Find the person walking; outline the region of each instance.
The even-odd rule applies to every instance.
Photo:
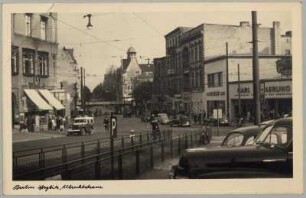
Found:
[[[107,116],[105,116],[103,122],[106,133],[108,129],[109,127],[109,118],[108,120]]]
[[[201,109],[198,115],[198,120],[199,124],[201,124],[202,118],[202,114]]]
[[[157,119],[153,116],[152,115],[151,121],[151,123],[150,121],[152,128],[152,132],[153,138],[154,140],[158,137],[156,136],[160,136],[160,130],[159,125]]]

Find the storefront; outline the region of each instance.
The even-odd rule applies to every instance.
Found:
[[[24,109],[24,113],[21,113],[20,118],[22,122],[26,125],[29,131],[29,132],[33,132],[40,131],[48,130],[48,120],[49,112],[50,114],[53,110],[53,109],[40,95],[37,90],[33,89],[24,89],[24,95],[26,95],[22,98]]]
[[[226,116],[226,94],[225,89],[224,91],[223,88],[216,91],[207,91],[206,94],[207,112],[207,116],[209,117],[213,117],[214,108],[215,109],[221,109],[222,113],[222,116]]]
[[[292,80],[266,80],[261,82],[260,86],[261,112],[261,119],[264,120],[273,119],[281,117],[286,114],[290,114],[292,111]],[[230,83],[229,87],[230,107],[230,117],[232,120],[238,116],[239,108],[239,97],[240,95],[241,112],[242,116],[248,121],[253,121],[255,113],[254,111],[255,105],[253,98],[253,85],[251,81],[240,82],[240,89],[238,89],[238,82]]]

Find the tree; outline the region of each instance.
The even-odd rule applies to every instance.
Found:
[[[104,75],[104,79],[103,83],[98,84],[93,90],[93,99],[97,100],[98,101],[117,101],[120,97],[120,74],[120,70],[115,68],[113,66],[109,68],[108,67],[106,74]]]
[[[91,91],[90,90],[86,85],[83,90],[84,92],[84,98],[85,102],[87,102],[91,101],[92,95]]]
[[[153,83],[151,82],[142,82],[138,84],[133,91],[132,94],[137,104],[145,103],[146,104],[152,97],[152,93]]]

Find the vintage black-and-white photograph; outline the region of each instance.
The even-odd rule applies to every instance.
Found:
[[[293,144],[293,120],[296,116],[293,112],[293,83],[295,56],[292,43],[295,38],[292,9],[285,10],[235,9],[199,10],[145,11],[113,10],[66,12],[53,10],[53,4],[37,12],[11,12],[10,35],[10,70],[10,96],[12,149],[11,157],[12,181],[44,181],[162,180],[181,181],[185,179],[200,179],[205,182],[214,179],[258,179],[293,178],[294,165]]]

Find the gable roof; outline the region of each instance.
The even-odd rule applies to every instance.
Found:
[[[139,64],[139,66],[142,72],[153,72],[153,64]]]

